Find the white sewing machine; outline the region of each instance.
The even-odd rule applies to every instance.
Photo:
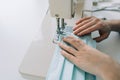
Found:
[[[89,13],[85,13],[85,10],[87,10],[91,11],[92,7],[92,1],[84,0],[49,0],[50,12],[51,16],[55,18],[56,18],[57,26],[56,34],[58,34],[54,37],[56,38],[52,41],[55,42],[58,40],[59,36],[60,33],[61,35],[64,31],[64,30],[67,26],[73,26],[75,22],[76,19],[79,19],[84,16],[91,16],[91,15],[90,11]],[[89,5],[89,9],[88,6],[87,8],[85,4]],[[71,21],[73,23],[70,25]],[[72,19],[73,18],[75,19]]]
[[[92,8],[92,0],[49,0],[49,5],[50,5],[49,9],[50,9],[50,15],[48,10],[48,12],[43,21],[43,24],[40,26],[43,26],[41,32],[42,30],[42,34],[43,38],[41,39],[33,40],[33,41],[30,46],[27,53],[22,62],[19,70],[22,76],[27,79],[30,80],[44,80],[48,70],[52,57],[53,54],[55,49],[55,45],[52,43],[53,37],[54,33],[55,35],[56,27],[56,21],[53,17],[52,19],[51,16],[57,18],[57,29],[58,33],[63,30],[65,26],[64,21],[64,19],[66,19],[65,22],[67,22],[67,25],[73,26],[76,20],[77,20],[81,17],[81,13],[82,9],[88,9],[88,10]],[[61,30],[59,29],[60,27],[61,29]]]

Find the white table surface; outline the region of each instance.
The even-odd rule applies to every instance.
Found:
[[[35,39],[38,32],[41,37],[43,36],[41,35],[40,34],[40,30],[42,21],[47,10],[48,6],[47,0],[10,0],[0,0],[0,80],[26,80],[22,78],[18,71],[18,69],[22,60],[28,49],[34,38]],[[120,46],[119,45],[120,43],[117,44],[116,41],[119,42],[119,38],[117,33],[110,34],[114,36],[115,37],[110,37],[110,38],[99,44],[101,45],[97,47],[100,48],[101,46],[104,50],[104,46],[107,50],[111,50],[112,53],[115,51],[118,51],[115,53],[119,53]],[[111,18],[120,19],[120,13],[114,13],[118,15],[115,15],[108,12],[105,15],[103,12],[103,16],[107,16],[109,20]],[[111,54],[109,54],[115,58],[115,59],[120,60],[119,58],[120,54]],[[101,16],[100,14],[96,14],[97,16]],[[112,41],[112,38],[116,39],[114,41]],[[108,40],[111,42],[112,43],[108,43]],[[113,48],[111,49],[107,48],[109,47]],[[117,0],[115,1],[120,1],[118,0]],[[110,16],[115,16],[113,17]],[[108,15],[109,13],[109,17]],[[113,46],[110,46],[111,45]]]
[[[18,71],[23,58],[27,51],[32,41],[36,36],[41,27],[40,28],[43,19],[45,15],[48,8],[48,0],[0,0],[0,80],[26,80],[24,79],[23,79]]]

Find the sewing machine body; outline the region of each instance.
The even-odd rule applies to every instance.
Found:
[[[53,17],[66,18],[72,18],[72,16],[74,13],[74,4],[73,0],[49,0],[49,4],[51,16]]]
[[[52,17],[60,18],[69,19],[73,18],[75,15],[77,7],[77,4],[81,3],[80,4],[80,5],[83,4],[81,7],[79,7],[80,12],[83,7],[85,0],[49,0],[49,3],[50,13]]]
[[[30,46],[26,55],[24,58],[19,70],[23,77],[29,80],[45,80],[45,77],[47,73],[52,57],[55,49],[55,44],[52,43],[52,41],[54,37],[53,35],[57,32],[56,31],[57,27],[56,20],[55,18],[60,18],[66,19],[65,21],[67,24],[67,26],[73,26],[76,20],[77,20],[81,17],[81,13],[82,9],[92,9],[92,0],[81,0],[81,1],[79,0],[76,2],[72,0],[49,0],[50,8],[50,12],[49,14],[49,10],[43,21],[42,28],[42,30],[41,28],[43,38],[42,39],[38,39],[34,40],[33,41]],[[72,7],[75,7],[75,5],[73,4],[76,4],[76,9]],[[54,7],[55,4],[58,7]],[[54,18],[51,17],[51,16],[56,17]],[[73,17],[74,14],[74,19]],[[89,15],[91,15],[90,13]],[[57,1],[59,2],[56,2]]]

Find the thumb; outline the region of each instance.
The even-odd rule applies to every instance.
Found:
[[[98,37],[92,39],[96,40],[96,42],[100,42],[105,39],[108,38],[109,34],[110,33],[106,33],[101,35]]]

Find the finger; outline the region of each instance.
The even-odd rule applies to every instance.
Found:
[[[95,42],[100,42],[105,39],[109,36],[109,33],[105,33],[107,34],[104,34],[98,37],[97,37],[93,39],[97,41]]]
[[[74,34],[77,34],[86,29],[94,25],[95,25],[96,22],[95,19],[93,20],[90,22],[89,22],[81,27],[80,27],[74,31]]]
[[[100,26],[99,28],[98,24],[95,25],[82,31],[78,34],[80,36],[88,34],[92,32],[100,29]]]
[[[59,42],[59,46],[64,50],[73,55],[76,53],[78,52],[73,48],[64,44],[60,43]]]
[[[63,50],[62,49],[61,53],[64,57],[70,61],[75,64],[76,62],[76,57],[70,54]]]
[[[86,24],[92,20],[93,19],[90,19],[86,20],[76,25],[73,29],[73,31],[77,30],[78,28]]]
[[[79,50],[81,46],[82,41],[81,40],[71,36],[65,38],[62,40],[68,43],[76,49]]]
[[[93,17],[85,17],[81,19],[76,22],[76,25],[80,23],[85,20],[92,18]]]

